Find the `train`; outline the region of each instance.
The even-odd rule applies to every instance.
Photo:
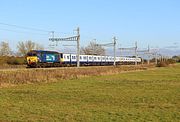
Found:
[[[55,67],[72,66],[76,66],[77,62],[77,55],[75,54],[61,53],[56,51],[40,50],[32,50],[28,52],[26,56],[27,66],[27,67],[36,68]],[[109,56],[91,55],[80,55],[79,57],[79,61],[81,66],[100,66],[113,65],[114,61],[114,57],[113,56]],[[124,64],[134,64],[135,62],[140,63],[141,63],[141,58],[125,57],[115,57],[115,60],[117,65]]]

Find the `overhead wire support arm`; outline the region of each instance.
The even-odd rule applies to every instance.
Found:
[[[115,44],[113,43],[109,43],[105,44],[97,44],[97,46],[113,46]]]
[[[142,52],[143,53],[149,51],[147,50],[139,50],[136,52]]]
[[[77,43],[77,67],[81,66],[80,65],[79,59],[80,53],[80,31],[79,26],[76,31],[77,31],[77,35],[76,36],[72,36],[63,38],[55,38],[54,36],[51,38],[49,38],[49,41],[53,41],[51,42],[57,41],[55,42],[62,41],[76,41]]]
[[[121,51],[122,50],[133,50],[135,53],[135,58],[136,56],[135,61],[135,65],[137,65],[137,42],[135,42],[135,47],[123,48],[117,48]]]
[[[77,41],[78,40],[78,36],[71,36],[73,37],[61,38],[49,38],[49,41]]]
[[[124,50],[133,50],[137,47],[132,47],[128,48],[119,48],[117,49]]]
[[[97,46],[113,46],[114,48],[114,61],[113,65],[116,66],[116,42],[117,38],[115,37],[113,37],[113,42],[111,43],[101,44],[97,44]]]

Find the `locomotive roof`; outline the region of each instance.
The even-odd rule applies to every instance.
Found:
[[[32,50],[29,52],[36,52],[41,53],[39,52],[50,53],[58,53],[60,52],[54,51],[42,50]]]

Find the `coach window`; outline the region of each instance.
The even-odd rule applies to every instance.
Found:
[[[81,55],[80,57],[80,61],[82,59]]]
[[[68,59],[71,57],[67,56],[67,60]]]
[[[84,56],[83,59],[86,60],[86,56]]]

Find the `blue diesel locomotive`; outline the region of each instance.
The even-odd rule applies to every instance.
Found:
[[[62,58],[63,54],[58,52],[52,51],[36,50],[32,50],[28,52],[26,58],[28,67],[48,67],[61,66],[62,64]]]

